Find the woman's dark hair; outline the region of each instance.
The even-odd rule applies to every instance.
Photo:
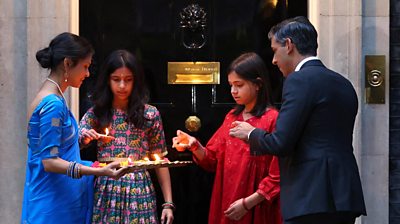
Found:
[[[228,69],[228,76],[232,71],[239,75],[242,79],[247,80],[259,86],[259,89],[257,93],[257,97],[256,104],[250,112],[253,116],[259,117],[262,116],[268,107],[272,107],[272,102],[270,82],[269,75],[267,68],[263,60],[255,53],[251,52],[249,53],[245,53],[241,55],[232,62]],[[239,115],[244,109],[245,105],[236,105],[233,115]]]
[[[134,82],[132,91],[129,97],[127,111],[127,122],[134,124],[136,128],[142,128],[145,121],[144,112],[145,105],[148,101],[148,92],[144,82],[144,74],[135,56],[126,50],[116,50],[109,55],[102,66],[92,98],[94,105],[94,113],[98,119],[99,123],[97,129],[102,130],[112,122],[112,110],[113,94],[110,85],[110,75],[116,70],[120,68],[125,67],[132,72]]]
[[[36,60],[40,63],[41,67],[53,70],[55,70],[60,63],[62,63],[65,58],[69,58],[72,62],[74,67],[78,62],[80,60],[84,59],[89,56],[95,54],[92,46],[84,37],[78,36],[71,33],[65,32],[58,35],[50,42],[49,46],[36,52]]]
[[[317,50],[318,46],[317,39],[318,35],[315,28],[306,17],[302,16],[291,18],[283,21],[276,25],[271,28],[268,34],[269,39],[272,39],[272,37],[275,37],[276,42],[280,43],[283,47],[285,44],[285,40],[288,38],[294,43],[299,53],[304,56],[317,56]]]

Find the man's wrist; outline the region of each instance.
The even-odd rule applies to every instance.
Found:
[[[249,141],[251,133],[257,128],[252,128],[254,129],[250,130],[247,136],[247,141]]]

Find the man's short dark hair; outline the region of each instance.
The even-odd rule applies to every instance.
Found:
[[[287,38],[289,38],[295,45],[298,51],[301,55],[308,56],[317,56],[317,50],[318,46],[317,39],[318,35],[316,30],[307,18],[303,16],[287,19],[279,23],[271,28],[268,34],[268,38],[271,39],[274,37],[276,42],[280,43],[283,47]]]

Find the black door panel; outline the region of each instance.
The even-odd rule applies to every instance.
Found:
[[[88,98],[93,90],[99,67],[107,55],[115,49],[127,49],[136,55],[141,61],[146,77],[147,85],[150,91],[150,103],[158,108],[161,113],[169,152],[168,156],[169,160],[191,160],[190,152],[178,152],[171,148],[171,140],[178,128],[185,131],[185,121],[188,116],[195,115],[200,118],[202,126],[198,132],[189,134],[195,135],[204,145],[221,124],[225,115],[232,107],[234,102],[231,97],[226,75],[226,70],[232,60],[244,52],[251,51],[257,52],[265,61],[271,73],[272,86],[275,101],[279,104],[283,79],[275,66],[271,65],[272,53],[267,36],[267,32],[272,25],[286,18],[301,15],[307,15],[307,0],[272,1],[238,0],[191,1],[143,0],[85,0],[80,2],[80,34],[88,39],[94,46],[96,51],[91,68],[91,76],[84,83],[80,90],[80,117],[91,105]],[[174,201],[177,206],[174,223],[182,224],[193,223],[206,224],[213,181],[213,174],[204,171],[195,165],[170,169]],[[167,85],[167,63],[175,61],[217,61],[221,63],[220,85],[196,85],[196,111],[193,110],[192,99],[192,85]],[[191,3],[197,3],[207,12],[206,43],[203,48],[194,52],[188,50],[182,45],[179,13]],[[89,159],[95,159],[95,149],[83,152],[82,157]],[[159,207],[163,202],[162,195],[158,186],[156,178],[154,180],[157,190]]]

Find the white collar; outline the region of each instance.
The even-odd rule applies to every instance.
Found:
[[[307,62],[311,60],[319,60],[319,58],[315,56],[311,56],[306,58],[305,58],[299,63],[298,64],[295,69],[296,72],[300,70],[303,65]]]

